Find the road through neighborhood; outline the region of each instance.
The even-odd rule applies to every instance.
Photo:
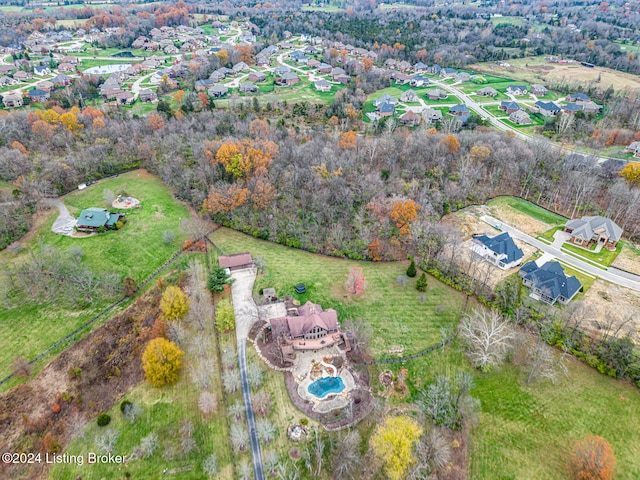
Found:
[[[636,280],[629,278],[631,274],[621,275],[614,269],[605,270],[594,266],[571,255],[565,253],[554,246],[545,243],[532,237],[509,225],[504,223],[499,220],[487,215],[480,217],[485,222],[503,231],[508,232],[511,236],[539,249],[547,255],[545,258],[553,257],[590,275],[633,290],[640,291],[640,279],[636,276]]]

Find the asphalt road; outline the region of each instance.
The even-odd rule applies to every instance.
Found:
[[[593,276],[633,290],[640,291],[640,281],[629,278],[630,274],[621,275],[614,269],[603,270],[564,252],[553,246],[540,241],[490,216],[485,215],[480,218],[487,223],[509,233],[514,238],[516,238],[572,266]]]
[[[256,429],[256,422],[253,410],[250,386],[247,373],[246,350],[246,341],[252,324],[258,320],[258,311],[252,296],[254,283],[257,273],[255,268],[233,271],[231,275],[234,281],[231,286],[234,310],[236,321],[236,331],[238,354],[238,362],[240,371],[242,394],[244,403],[253,462],[255,479],[264,480],[264,470],[262,462],[260,445]]]

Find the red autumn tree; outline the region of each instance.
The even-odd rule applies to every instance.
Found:
[[[354,295],[361,295],[364,293],[366,286],[366,282],[362,268],[358,267],[352,267],[350,271],[347,279],[345,283],[345,289],[350,293]]]
[[[603,437],[590,435],[579,440],[574,444],[570,459],[570,467],[573,477],[577,480],[609,480],[613,478],[615,465],[616,462],[613,450],[607,441]]]

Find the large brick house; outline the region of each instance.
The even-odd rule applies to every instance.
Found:
[[[605,217],[597,216],[586,216],[579,219],[569,220],[566,225],[564,231],[570,234],[569,242],[573,243],[584,248],[589,248],[594,244],[596,245],[600,244],[610,250],[615,250],[617,243],[620,239],[624,230],[611,220]]]

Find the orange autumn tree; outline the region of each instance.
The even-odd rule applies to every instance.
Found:
[[[248,189],[236,184],[228,186],[212,186],[210,190],[208,198],[204,200],[203,209],[208,212],[214,214],[231,211],[245,204],[250,197],[251,193]]]
[[[198,92],[198,98],[203,109],[207,108],[210,100],[206,92]]]
[[[405,201],[396,201],[393,205],[390,217],[395,224],[399,229],[401,235],[406,235],[410,233],[410,224],[417,219],[419,207],[413,200],[407,200]]]
[[[233,142],[229,141],[222,144],[214,156],[209,141],[205,146],[205,154],[213,164],[221,164],[227,172],[232,174],[237,179],[247,179],[257,172],[265,173],[272,163],[273,158],[278,152],[277,146],[274,142],[267,140],[260,140],[254,141],[247,139],[241,141]]]
[[[16,140],[14,141],[13,141],[11,145],[12,149],[21,151],[26,157],[28,154],[28,152],[25,146],[20,142]]]
[[[440,140],[440,144],[446,147],[449,154],[454,154],[458,152],[460,148],[460,144],[456,137],[452,135],[448,135]]]
[[[163,128],[165,124],[164,120],[160,114],[156,113],[151,113],[148,118],[147,123],[150,128],[155,131]]]
[[[591,435],[579,440],[574,444],[569,461],[569,466],[573,477],[577,480],[611,480],[614,476],[614,470],[616,462],[613,450],[608,442],[603,437]]]
[[[348,131],[340,134],[340,139],[338,143],[341,148],[348,149],[354,149],[356,146],[356,131]]]

